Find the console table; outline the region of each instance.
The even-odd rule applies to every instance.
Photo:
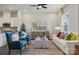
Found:
[[[37,36],[40,36],[41,38],[44,37],[44,33],[46,35],[48,39],[50,39],[50,35],[49,31],[45,30],[33,30],[31,33],[33,41]]]

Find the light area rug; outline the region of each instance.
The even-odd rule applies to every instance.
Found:
[[[49,41],[49,47],[46,49],[35,49],[32,45],[32,44],[28,45],[26,49],[24,47],[22,50],[22,55],[63,55],[62,51],[55,46],[52,42],[53,41]],[[8,54],[8,50],[7,45],[5,48],[4,46],[2,50],[0,47],[0,55],[3,55],[1,54],[6,55]],[[11,55],[19,55],[20,54],[19,50],[12,50],[11,53]],[[33,43],[33,41],[31,42]]]

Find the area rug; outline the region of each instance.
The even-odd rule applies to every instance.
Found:
[[[53,41],[49,41],[49,48],[47,49],[37,49],[33,48],[32,44],[28,45],[26,49],[24,47],[22,50],[22,55],[63,55],[62,51],[55,46],[52,42]],[[7,55],[8,54],[8,50],[7,46],[0,48],[0,55]],[[21,53],[17,50],[12,50],[11,53],[11,55],[19,55]],[[32,42],[33,42],[33,41],[32,40]]]

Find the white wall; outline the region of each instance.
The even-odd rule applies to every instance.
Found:
[[[50,34],[54,34],[55,32],[54,27],[55,29],[55,26],[59,25],[59,19],[58,21],[59,17],[58,19],[58,13],[46,14],[32,14],[22,13],[22,19],[29,31],[31,29],[32,25],[33,22],[37,20],[39,20],[43,21],[43,20],[47,21],[48,25],[48,29],[50,32]]]
[[[55,30],[55,26],[58,26],[60,21],[59,22],[59,18],[58,13],[47,13],[49,14],[43,13],[45,14],[39,13],[41,14],[37,13],[38,14],[34,13],[34,14],[29,13],[31,14],[27,13],[22,13],[19,11],[18,10],[17,17],[15,18],[11,18],[10,16],[10,12],[6,12],[8,11],[4,12],[4,17],[2,18],[0,18],[0,27],[2,27],[2,24],[8,22],[6,23],[11,23],[11,26],[14,27],[18,27],[18,31],[23,21],[24,24],[25,22],[26,28],[29,32],[30,31],[32,26],[32,23],[37,20],[39,20],[43,21],[43,20],[47,21],[48,25],[48,30],[50,31],[50,35],[54,34],[56,31]]]
[[[64,14],[68,12],[69,12],[69,26],[70,32],[73,32],[78,33],[78,5],[76,4],[70,4],[72,5],[68,5],[63,8],[64,12]]]

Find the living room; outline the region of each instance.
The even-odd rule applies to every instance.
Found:
[[[78,10],[79,6],[78,4],[0,4],[0,55],[9,55],[7,54],[16,55],[20,54],[25,55],[63,55],[65,54],[70,55],[79,54],[79,51],[76,51],[76,45],[78,42],[78,38],[79,40],[78,35],[79,35],[78,30],[78,12],[79,14]],[[22,41],[27,38],[23,38],[21,39],[21,35],[18,38],[18,34],[20,31],[24,31],[24,34],[22,34],[28,37],[27,43],[26,41]],[[20,38],[21,40],[21,45],[22,44],[25,44],[22,46],[22,50],[21,48],[18,48],[17,43],[18,45],[17,40],[18,42]],[[9,40],[10,40],[12,39],[14,43],[11,44],[14,46],[10,46]],[[14,36],[10,33],[8,33],[6,32],[13,32],[13,34],[16,33],[17,35]],[[12,37],[8,38],[10,37],[7,35],[12,35]],[[45,39],[45,41],[43,40],[42,42],[42,39]],[[60,36],[58,39],[57,36]],[[7,33],[7,34],[5,36],[5,33]],[[75,38],[71,38],[73,37],[75,36]],[[62,33],[61,34],[61,35],[58,34]],[[72,37],[69,36],[72,35]],[[64,37],[67,36],[66,38]],[[14,39],[11,38],[13,37]]]

